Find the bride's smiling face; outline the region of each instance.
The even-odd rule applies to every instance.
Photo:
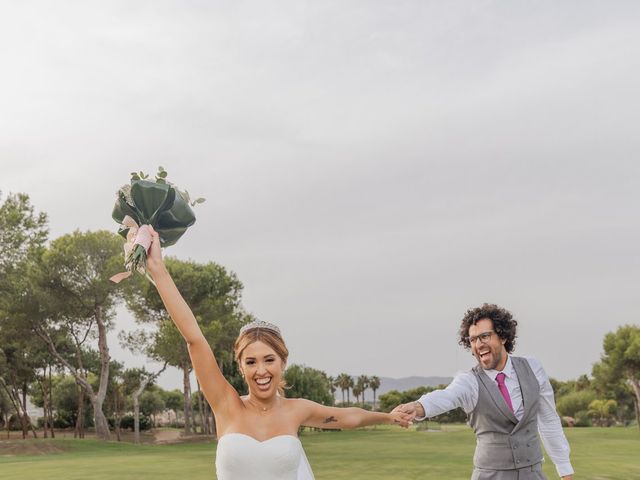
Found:
[[[246,346],[242,353],[241,364],[241,370],[243,374],[251,395],[259,398],[266,399],[276,395],[283,376],[285,365],[274,349],[259,340]]]

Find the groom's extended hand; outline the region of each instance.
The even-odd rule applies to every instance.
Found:
[[[401,404],[394,408],[391,413],[397,412],[401,412],[407,414],[411,416],[412,420],[416,418],[416,417],[421,418],[425,416],[425,412],[423,407],[421,403],[417,402],[409,402],[411,403]]]
[[[393,411],[389,413],[389,414],[394,424],[398,425],[404,428],[408,428],[411,424],[412,426],[413,415],[407,414],[403,412],[397,411]]]

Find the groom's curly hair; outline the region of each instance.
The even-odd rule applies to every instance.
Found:
[[[482,319],[489,319],[492,321],[494,330],[501,339],[506,340],[505,345],[506,352],[510,353],[514,350],[515,344],[517,322],[509,311],[494,304],[485,303],[482,306],[468,310],[462,320],[459,331],[459,339],[458,343],[466,349],[470,349],[470,343],[468,338],[470,326],[475,324]]]

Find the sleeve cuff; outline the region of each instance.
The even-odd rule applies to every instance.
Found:
[[[416,400],[415,403],[419,403],[422,405],[424,412],[425,410],[425,415],[422,417],[416,417],[415,416],[414,421],[423,421],[428,418],[426,411],[426,409],[424,403],[419,400]]]
[[[566,462],[562,462],[555,465],[556,466],[556,470],[559,476],[561,477],[574,474],[574,471],[570,462],[568,461]]]

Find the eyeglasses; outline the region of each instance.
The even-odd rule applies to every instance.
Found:
[[[472,336],[466,337],[466,340],[470,343],[468,344],[473,345],[478,340],[480,340],[480,343],[485,344],[489,343],[491,336],[496,332],[492,331],[487,331],[489,332],[484,332],[476,336]]]

